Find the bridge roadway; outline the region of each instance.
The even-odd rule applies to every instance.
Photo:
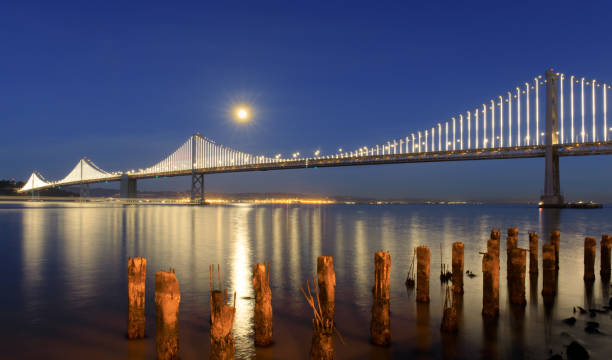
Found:
[[[327,167],[354,166],[388,164],[436,162],[480,160],[509,159],[534,158],[545,157],[545,145],[538,146],[528,146],[467,150],[442,151],[360,156],[343,158],[312,158],[271,163],[235,166],[228,166],[212,168],[191,169],[145,174],[136,172],[125,174],[131,179],[146,179],[162,177],[188,176],[194,173],[206,175],[222,173],[281,170]],[[612,154],[612,141],[605,142],[583,143],[558,145],[555,147],[559,156],[579,156]],[[108,178],[76,181],[42,187],[36,190],[41,190],[59,185],[65,186],[106,182],[121,181],[121,174]]]

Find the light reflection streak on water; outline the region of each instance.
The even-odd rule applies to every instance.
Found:
[[[265,248],[266,236],[265,231],[267,228],[265,225],[265,218],[267,209],[263,207],[259,207],[254,210],[255,221],[256,227],[255,225],[256,234],[255,245],[257,250],[256,253],[257,255],[255,261],[257,263],[264,263],[265,259]]]
[[[26,310],[31,318],[35,320],[39,318],[38,309],[38,303],[44,301],[44,298],[40,288],[44,281],[43,272],[43,267],[45,260],[45,232],[50,231],[50,227],[47,223],[48,216],[44,216],[41,209],[26,209],[22,217],[23,239],[21,243],[22,247],[23,268],[22,273],[24,285],[23,288]]]
[[[312,252],[312,257],[315,258],[321,255],[327,255],[322,252],[321,237],[322,226],[321,223],[321,208],[317,207],[312,210],[311,230]],[[313,269],[316,271],[316,263]]]
[[[333,235],[335,246],[335,253],[338,254],[347,253],[349,249],[345,249],[344,245],[345,241],[344,234],[344,226],[341,213],[335,216],[335,229]],[[340,270],[346,268],[346,259],[352,256],[340,256],[334,259],[334,260]]]
[[[252,335],[253,329],[252,315],[254,307],[254,302],[250,299],[254,296],[251,282],[252,274],[252,266],[249,261],[251,258],[251,245],[252,243],[250,230],[253,228],[249,222],[249,216],[253,209],[252,207],[242,207],[233,211],[232,224],[231,224],[233,236],[231,240],[230,273],[231,282],[229,285],[228,292],[230,299],[230,305],[233,301],[233,293],[236,292],[236,309],[234,325],[234,333],[236,344],[236,352],[239,357],[252,352],[252,345],[249,339]]]
[[[277,207],[272,210],[272,263],[270,264],[271,268],[271,286],[280,286],[282,279],[282,274],[284,273],[284,269],[282,259],[282,249],[283,235],[285,232],[283,231],[285,222],[283,222],[287,209],[282,207]]]
[[[360,299],[359,305],[364,306],[369,299],[369,293],[368,288],[372,285],[369,285],[370,264],[372,256],[367,251],[367,238],[365,221],[361,218],[355,221],[355,237],[353,245],[355,249],[354,260],[354,270],[356,291],[355,289],[356,298]]]
[[[303,280],[300,265],[300,208],[294,207],[289,210],[289,251],[289,270],[291,282],[295,284],[301,284]],[[309,278],[312,275],[308,274]]]

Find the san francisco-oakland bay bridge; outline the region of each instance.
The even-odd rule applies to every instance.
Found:
[[[365,146],[349,151],[338,149],[337,153],[323,155],[317,152],[311,158],[295,153],[290,156],[275,155],[271,156],[249,154],[222,145],[197,133],[188,138],[177,150],[152,166],[136,170],[120,171],[105,171],[88,158],[82,158],[63,179],[55,181],[46,180],[39,171],[34,171],[20,191],[34,194],[38,191],[56,187],[81,185],[81,196],[88,196],[89,184],[119,181],[121,198],[136,198],[138,179],[181,176],[191,176],[191,202],[205,203],[204,175],[220,173],[384,164],[526,158],[545,157],[544,190],[540,200],[540,206],[560,206],[564,205],[559,176],[559,157],[612,154],[612,141],[608,141],[611,130],[607,120],[607,95],[610,85],[593,79],[559,73],[549,69],[544,74],[519,84],[505,93],[442,122],[435,123],[430,127],[378,144]]]

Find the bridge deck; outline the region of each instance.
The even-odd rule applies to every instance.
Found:
[[[256,171],[263,171],[297,169],[326,167],[354,166],[388,164],[432,162],[481,160],[532,158],[545,157],[545,145],[529,146],[471,150],[463,150],[432,152],[392,154],[386,155],[374,155],[340,158],[314,158],[250,165],[195,169],[193,172],[200,174],[211,174]],[[612,141],[604,142],[560,145],[556,146],[559,156],[579,156],[612,154]],[[192,169],[145,174],[141,173],[127,173],[128,177],[134,179],[144,179],[160,177],[188,176],[192,174]],[[41,190],[57,186],[65,186],[106,182],[119,181],[121,176],[117,175],[108,178],[60,183],[37,188],[36,190]]]

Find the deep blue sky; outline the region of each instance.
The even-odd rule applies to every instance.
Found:
[[[381,2],[332,1],[316,2],[267,1],[169,2],[55,1],[38,3],[22,1],[0,5],[0,178],[26,179],[34,168],[50,179],[62,178],[82,156],[88,156],[106,170],[124,170],[152,165],[197,131],[218,142],[250,153],[309,153],[318,147],[324,152],[379,143],[446,120],[512,88],[552,67],[563,72],[612,81],[612,5],[602,2],[481,2]],[[543,159],[537,159],[342,168],[208,176],[208,191],[240,192],[283,191],[376,196],[451,199],[537,199],[543,186]],[[611,156],[561,160],[562,188],[567,197],[611,201],[609,180],[612,176]],[[234,102],[251,102],[257,114],[250,125],[238,125],[227,116]],[[139,182],[140,189],[187,189],[189,178]]]

